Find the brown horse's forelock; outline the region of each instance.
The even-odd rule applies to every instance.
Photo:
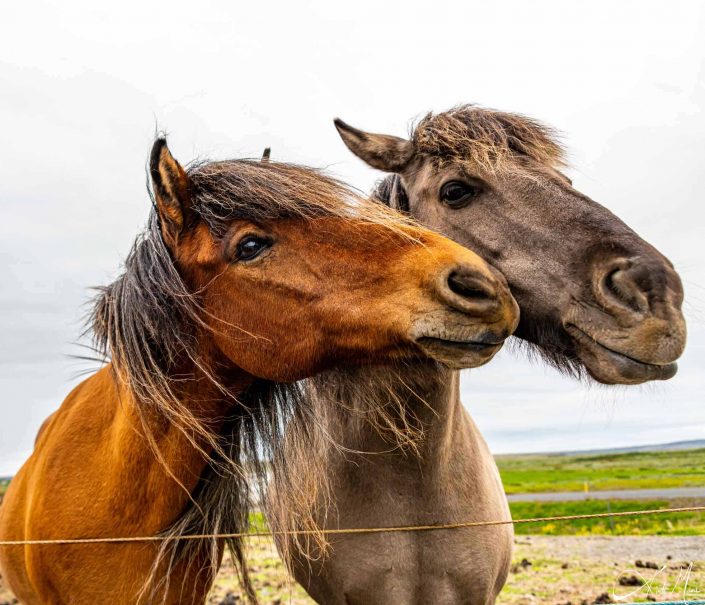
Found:
[[[291,217],[311,218],[326,215],[357,219],[386,226],[395,232],[414,221],[390,212],[364,197],[342,183],[314,169],[291,164],[248,160],[230,160],[226,161],[193,164],[187,171],[191,184],[193,207],[195,214],[205,222],[216,236],[222,234],[223,227],[233,220],[239,219],[255,221]]]
[[[534,119],[518,114],[499,111],[471,105],[463,105],[438,114],[429,113],[413,127],[410,137],[416,152],[430,156],[440,163],[454,158],[469,162],[489,172],[495,172],[507,167],[523,157],[527,157],[541,164],[552,167],[566,166],[565,152],[559,141],[559,135],[554,129]]]
[[[199,560],[198,554],[210,557],[210,574],[217,572],[219,542],[215,540],[191,541],[174,540],[181,534],[239,533],[247,530],[253,494],[250,482],[254,480],[263,494],[270,472],[278,488],[275,497],[289,519],[279,521],[282,526],[315,529],[309,496],[325,488],[323,462],[312,465],[310,476],[302,480],[287,476],[283,450],[285,424],[294,418],[293,429],[287,432],[287,455],[304,456],[318,446],[322,432],[313,430],[314,421],[299,384],[287,385],[261,381],[239,396],[229,391],[199,352],[198,335],[209,329],[197,292],[191,292],[183,280],[162,237],[157,213],[152,209],[146,230],[138,237],[126,259],[121,277],[99,291],[89,321],[96,352],[113,363],[116,379],[128,388],[135,402],[146,441],[170,473],[150,429],[149,418],[156,413],[175,425],[209,461],[190,502],[175,523],[163,533],[165,538],[145,589],[150,591],[150,603],[165,587],[176,564]],[[214,237],[221,237],[232,220],[263,221],[286,217],[338,216],[382,225],[405,236],[404,226],[413,223],[375,202],[362,198],[345,186],[315,170],[290,164],[241,160],[193,164],[187,171],[191,184],[191,221],[205,221]],[[195,380],[198,374],[211,381],[222,397],[233,401],[224,429],[214,432],[207,419],[197,417],[178,396],[184,381]],[[247,574],[243,539],[227,540],[244,587],[253,602],[256,598]]]

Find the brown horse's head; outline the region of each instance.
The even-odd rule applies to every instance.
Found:
[[[477,251],[504,274],[522,310],[517,335],[540,348],[553,363],[567,370],[585,368],[598,382],[628,384],[673,377],[687,337],[681,309],[683,291],[679,277],[668,260],[607,209],[575,190],[559,169],[564,165],[563,152],[550,129],[524,116],[468,106],[435,115],[429,114],[414,128],[410,140],[360,131],[337,119],[337,129],[350,150],[374,168],[395,173],[378,187],[378,196],[392,205],[407,211],[424,224]]]
[[[471,251],[410,221],[370,200],[355,198],[347,188],[315,171],[287,164],[243,160],[206,163],[184,170],[171,155],[163,139],[153,147],[150,170],[162,237],[189,290],[198,296],[214,356],[257,377],[277,381],[294,381],[340,364],[372,363],[426,356],[455,367],[476,366],[489,360],[516,326],[519,312],[502,276]]]

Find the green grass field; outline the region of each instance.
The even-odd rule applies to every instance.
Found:
[[[532,455],[498,456],[497,461],[507,494],[520,493],[582,491],[586,481],[590,491],[625,489],[688,487],[705,486],[705,449],[679,451],[584,455]]]
[[[705,535],[705,513],[691,512],[632,517],[618,517],[537,523],[515,524],[515,532],[519,534],[570,535],[667,535],[671,536],[696,535]],[[514,519],[572,515],[656,509],[705,505],[702,501],[685,501],[649,500],[643,501],[625,500],[604,501],[600,500],[590,500],[575,502],[518,502],[509,504]]]

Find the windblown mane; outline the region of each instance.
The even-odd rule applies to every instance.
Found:
[[[313,468],[306,480],[288,476],[283,446],[285,426],[294,418],[294,428],[286,433],[287,455],[300,457],[318,446],[319,432],[312,430],[315,420],[298,384],[287,385],[259,380],[245,393],[237,395],[229,390],[199,351],[199,335],[210,329],[198,293],[190,291],[180,274],[162,237],[158,216],[153,207],[146,230],[138,236],[125,262],[122,275],[99,292],[90,320],[96,350],[113,364],[116,378],[129,389],[137,405],[145,438],[159,459],[166,465],[150,429],[150,419],[156,414],[180,429],[193,445],[210,460],[188,505],[174,525],[164,530],[165,539],[149,580],[150,602],[163,590],[176,563],[196,560],[200,554],[210,558],[211,568],[204,572],[215,574],[219,560],[219,543],[215,540],[181,541],[172,539],[185,534],[239,533],[247,530],[255,483],[263,494],[269,471],[276,480],[278,507],[297,521],[281,521],[287,527],[315,528],[308,505],[310,493],[324,488],[324,469]],[[243,160],[196,163],[186,170],[191,182],[192,214],[207,225],[216,239],[224,234],[230,222],[237,219],[258,220],[329,215],[354,218],[383,225],[396,232],[410,222],[377,203],[361,198],[337,181],[313,169],[289,164]],[[209,379],[224,398],[232,401],[231,414],[217,433],[204,418],[200,418],[177,396],[185,380]],[[250,600],[257,601],[247,574],[243,539],[226,540]]]
[[[397,451],[410,455],[418,455],[418,449],[424,437],[425,425],[418,411],[426,409],[435,414],[420,394],[442,388],[450,371],[431,359],[415,363],[399,362],[383,366],[352,366],[327,371],[305,381],[303,394],[307,402],[306,408],[314,411],[315,421],[302,426],[310,420],[300,415],[292,418],[287,426],[286,459],[289,468],[302,485],[314,487],[299,491],[300,508],[314,513],[318,519],[324,518],[331,505],[327,481],[321,482],[316,476],[322,472],[327,478],[333,459],[363,452],[347,450],[341,443],[372,434],[388,445],[388,452]],[[278,537],[277,544],[281,557],[289,567],[293,564],[292,556],[316,559],[325,556],[328,543],[323,535],[305,536],[285,534],[294,530],[318,528],[318,525],[310,525],[309,519],[292,517],[286,508],[287,502],[278,497],[281,490],[289,491],[290,487],[281,480],[291,480],[287,475],[280,474],[272,477],[266,505],[267,514],[272,527],[283,534]],[[303,430],[311,431],[313,448],[305,452],[297,446],[297,435]]]
[[[411,130],[411,140],[417,152],[429,155],[442,162],[446,159],[459,158],[469,161],[490,172],[498,171],[523,155],[547,166],[557,167],[566,165],[564,149],[558,140],[558,133],[550,127],[534,119],[518,114],[499,111],[471,105],[461,105],[448,111],[435,114],[429,113]]]

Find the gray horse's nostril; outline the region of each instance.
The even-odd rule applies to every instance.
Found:
[[[650,267],[636,259],[619,258],[602,268],[596,282],[596,294],[600,303],[609,310],[643,314],[649,311],[649,297],[653,292],[659,281],[658,268]]]

